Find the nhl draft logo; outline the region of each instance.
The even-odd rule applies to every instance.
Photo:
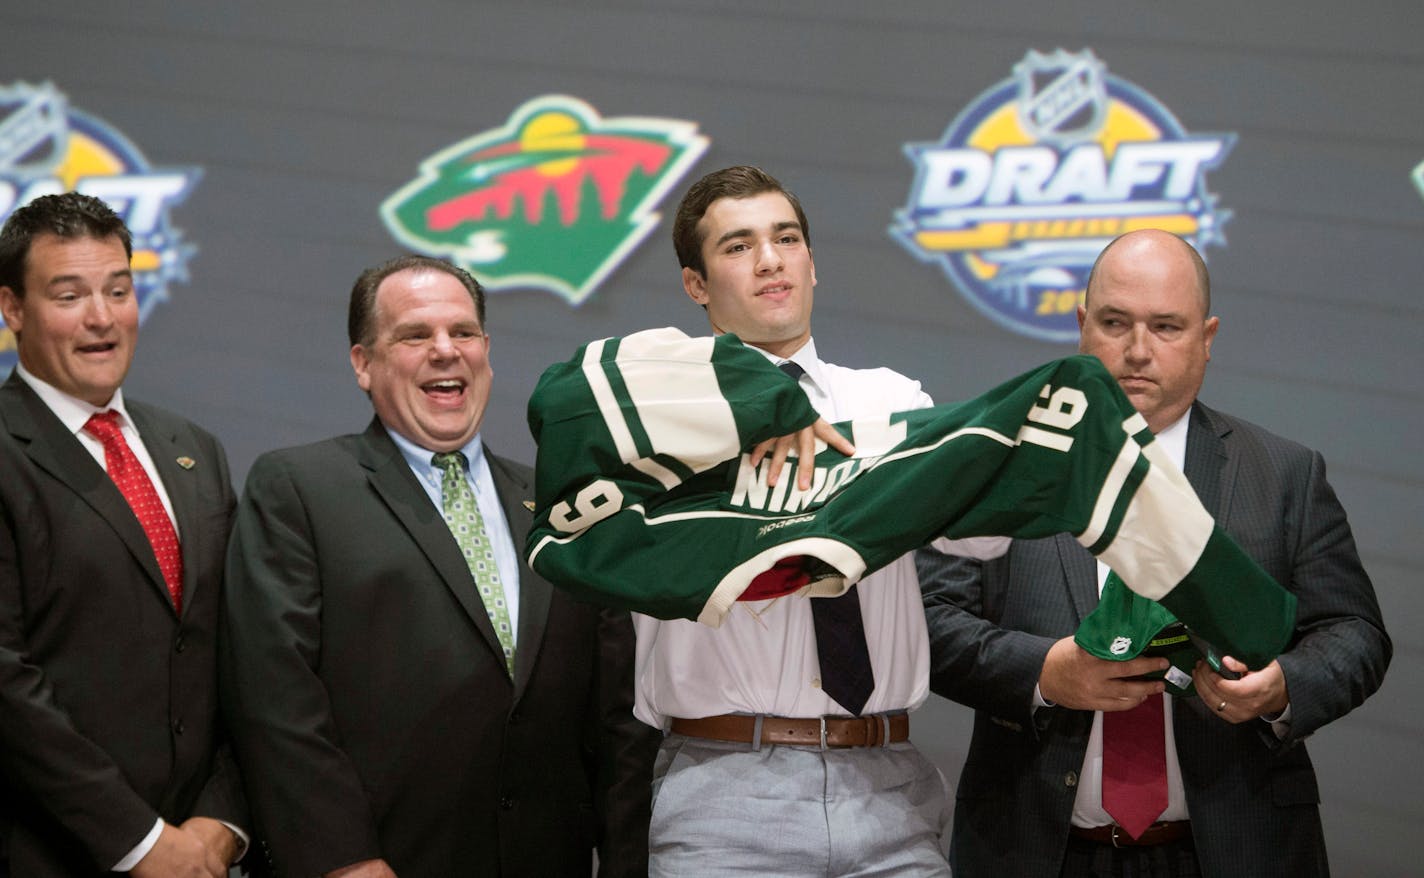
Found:
[[[187,265],[196,250],[172,224],[169,209],[182,202],[202,174],[199,168],[155,169],[124,135],[101,120],[70,106],[66,96],[51,83],[33,85],[20,81],[0,88],[0,222],[36,197],[73,190],[102,199],[122,217],[133,235],[132,269],[142,322],[158,302],[168,299],[170,284],[188,280]],[[0,323],[0,375],[10,373],[17,359],[14,334]]]
[[[1188,134],[1168,109],[1141,88],[1110,74],[1090,49],[1075,54],[1060,50],[1051,53],[1029,52],[1008,77],[981,94],[951,123],[939,143],[907,143],[904,150],[917,171],[905,208],[896,211],[889,233],[919,259],[938,264],[964,296],[985,315],[1011,331],[1047,341],[1077,340],[1076,314],[1093,260],[1112,237],[1139,228],[1159,228],[1178,234],[1198,248],[1226,243],[1221,229],[1230,216],[1206,188],[1205,174],[1223,161],[1235,142],[1235,134]]]
[[[517,108],[503,127],[475,136],[440,151],[420,164],[420,176],[388,198],[381,207],[382,218],[395,239],[420,253],[447,258],[475,274],[488,289],[534,288],[552,291],[576,305],[585,300],[655,226],[660,216],[653,209],[708,147],[691,122],[645,117],[602,118],[586,101],[553,94],[532,100]]]

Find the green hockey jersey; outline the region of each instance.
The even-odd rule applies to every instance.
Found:
[[[1111,567],[1135,593],[1158,601],[1214,647],[1259,668],[1286,647],[1293,625],[1295,600],[1218,529],[1179,470],[1161,453],[1144,421],[1097,359],[1081,355],[1051,362],[965,402],[837,424],[857,448],[849,458],[818,443],[812,486],[801,492],[790,470],[770,488],[766,461],[752,468],[746,451],[765,438],[788,434],[813,422],[817,416],[797,383],[733,336],[690,338],[673,328],[590,342],[569,361],[546,369],[529,403],[529,424],[538,446],[535,521],[525,548],[532,569],[577,597],[665,618],[688,618],[716,626],[757,577],[795,567],[811,596],[836,595],[868,573],[941,535],[953,538],[994,535],[1033,538],[1066,531]]]

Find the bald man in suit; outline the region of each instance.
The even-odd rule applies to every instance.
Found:
[[[1123,235],[1105,248],[1094,267],[1079,318],[1082,351],[1100,357],[1223,529],[1298,600],[1296,631],[1286,651],[1264,668],[1250,669],[1228,657],[1222,674],[1199,662],[1192,678],[1199,698],[1167,698],[1157,751],[1166,757],[1166,806],[1137,837],[1124,830],[1105,802],[1105,718],[1163,698],[1164,682],[1138,676],[1164,670],[1167,660],[1148,656],[1117,663],[1096,658],[1074,643],[1074,630],[1096,606],[1106,572],[1069,535],[1013,542],[1006,556],[986,563],[924,551],[918,557],[931,640],[933,691],[976,709],[974,732],[958,788],[950,859],[956,875],[1072,876],[1107,875],[1299,876],[1328,874],[1316,779],[1303,739],[1362,703],[1381,684],[1392,650],[1369,577],[1362,567],[1344,511],[1326,479],[1320,454],[1197,401],[1217,328],[1205,265],[1190,244],[1163,231],[1145,230]]]

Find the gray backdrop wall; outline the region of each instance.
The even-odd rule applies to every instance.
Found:
[[[344,299],[359,269],[402,251],[378,216],[378,206],[439,149],[504,124],[519,105],[542,94],[573,94],[606,115],[691,120],[710,144],[663,205],[663,219],[579,308],[539,289],[497,293],[488,307],[498,387],[483,431],[491,446],[532,460],[523,406],[541,369],[589,339],[664,324],[704,333],[702,314],[684,298],[668,239],[669,212],[690,179],[717,167],[749,161],[770,169],[801,195],[812,220],[819,281],[815,333],[823,354],[849,366],[885,364],[919,378],[940,401],[966,396],[1073,348],[1041,341],[1005,330],[973,309],[935,266],[916,259],[886,233],[915,176],[902,145],[938,139],[954,117],[1032,51],[1092,49],[1112,73],[1151,93],[1191,132],[1235,133],[1235,147],[1206,180],[1231,215],[1224,245],[1207,249],[1222,326],[1203,398],[1324,451],[1396,641],[1395,661],[1381,693],[1313,741],[1332,862],[1341,876],[1419,874],[1412,837],[1424,823],[1419,733],[1424,598],[1413,584],[1424,561],[1424,358],[1421,354],[1424,201],[1409,174],[1424,158],[1424,6],[1410,0],[1343,5],[1319,0],[1159,3],[749,2],[743,0],[444,2],[71,2],[0,6],[0,85],[50,80],[72,103],[127,135],[156,166],[200,166],[203,176],[171,217],[197,251],[170,298],[149,313],[127,392],[188,414],[224,438],[239,481],[258,452],[362,428],[370,413],[349,372],[344,331]],[[968,712],[934,697],[918,717],[916,737],[954,780],[969,732]]]

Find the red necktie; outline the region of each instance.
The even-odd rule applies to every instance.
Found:
[[[1166,769],[1163,695],[1153,695],[1132,710],[1103,713],[1102,803],[1104,808],[1127,833],[1135,839],[1162,814],[1168,804]]]
[[[118,412],[106,411],[92,416],[82,428],[103,443],[107,472],[132,509],[148,538],[157,560],[176,611],[181,613],[183,568],[180,548],[175,529],[148,475],[126,442],[117,423]]]

